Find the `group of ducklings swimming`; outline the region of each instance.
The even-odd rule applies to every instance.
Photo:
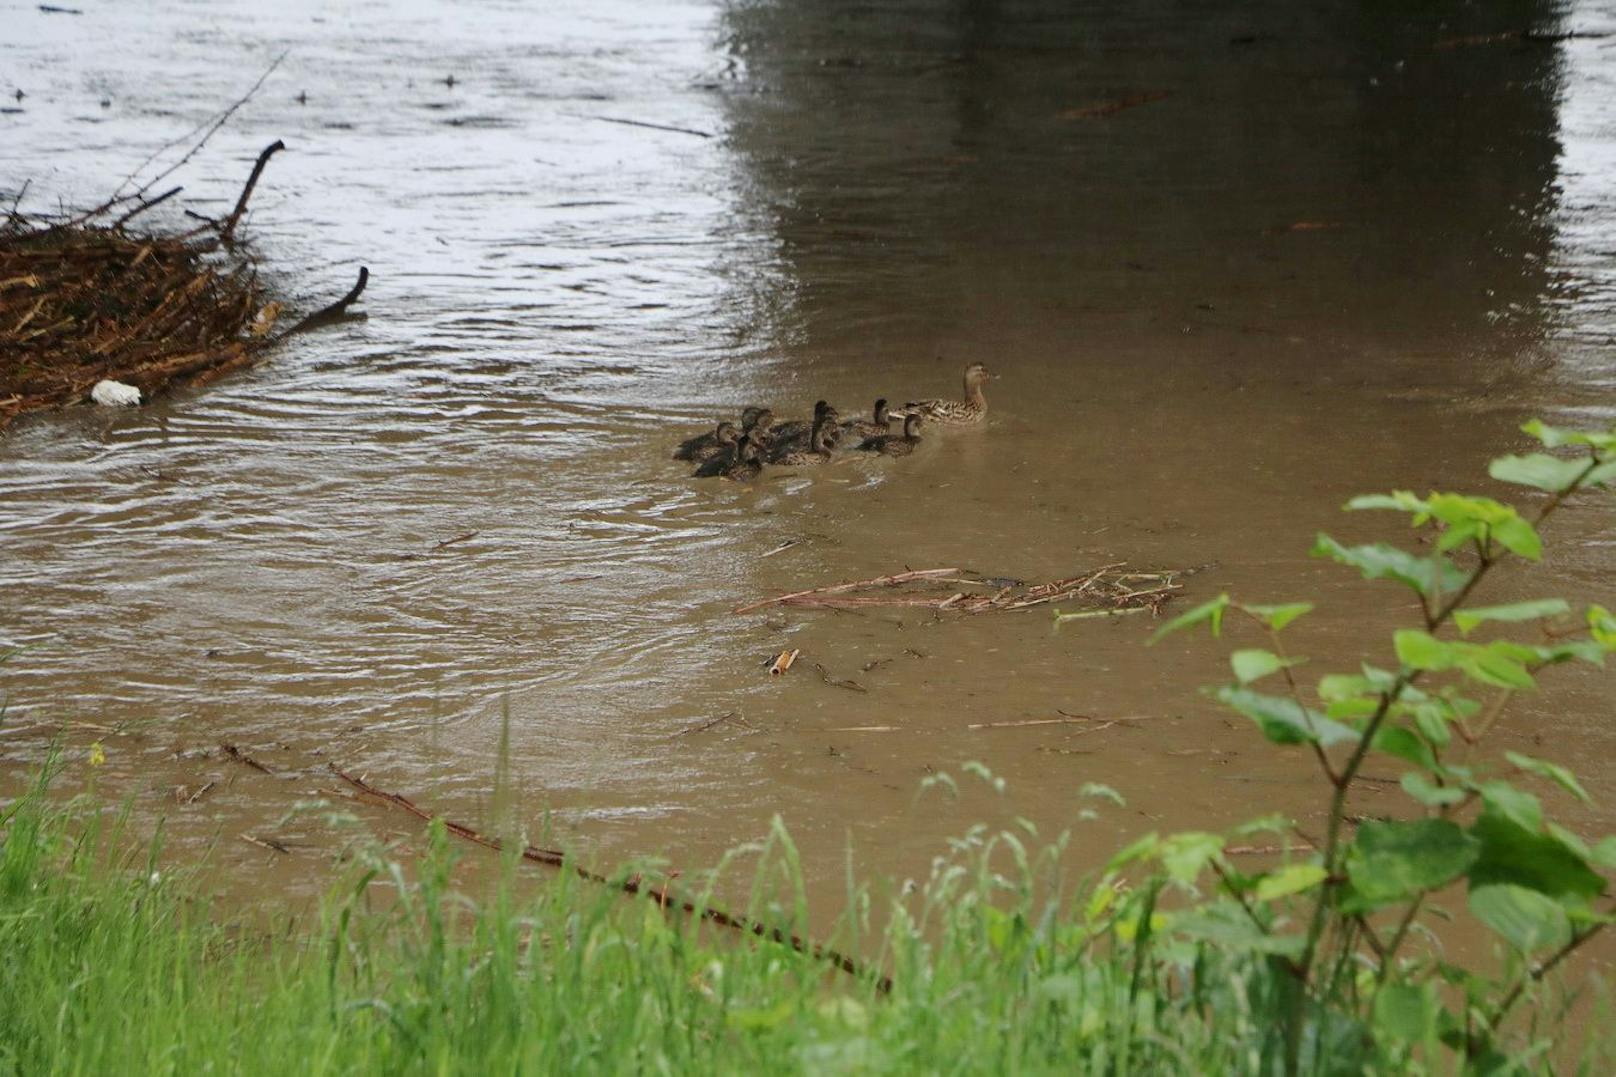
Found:
[[[982,363],[972,363],[964,369],[964,398],[911,401],[901,409],[889,409],[885,398],[875,400],[872,418],[842,420],[836,409],[822,399],[816,403],[812,419],[777,422],[771,408],[747,407],[737,423],[728,419],[719,423],[713,431],[687,439],[673,452],[673,459],[698,462],[695,477],[720,477],[736,481],[749,481],[758,477],[766,464],[795,467],[816,465],[830,461],[838,447],[846,444],[855,450],[890,456],[910,455],[922,439],[919,431],[923,425],[964,426],[982,423],[988,409],[982,386],[993,376]],[[892,433],[892,420],[902,419],[902,434]]]

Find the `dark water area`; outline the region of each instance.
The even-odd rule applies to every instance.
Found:
[[[1144,828],[1218,827],[1277,809],[1311,820],[1323,802],[1306,758],[1272,749],[1196,691],[1226,676],[1222,645],[1186,637],[1147,650],[1148,618],[1052,625],[1047,611],[966,618],[906,610],[729,612],[771,593],[945,564],[1038,581],[1109,563],[1209,567],[1190,581],[1186,603],[1229,590],[1258,602],[1313,598],[1320,608],[1293,631],[1317,672],[1388,660],[1386,631],[1414,611],[1403,595],[1307,557],[1314,533],[1398,538],[1395,521],[1337,513],[1351,494],[1395,487],[1488,491],[1486,460],[1521,446],[1524,419],[1606,424],[1616,418],[1616,36],[1611,4],[1483,4],[1416,12],[1376,5],[964,3],[293,5],[286,9],[155,0],[65,16],[1,4],[0,94],[26,93],[0,120],[0,199],[31,181],[23,209],[93,200],[154,150],[237,97],[282,50],[286,61],[177,179],[199,211],[227,209],[259,147],[283,137],[245,226],[276,288],[311,306],[370,266],[369,320],[295,340],[254,371],[125,414],[85,409],[21,421],[0,440],[0,642],[30,646],[5,666],[0,783],[17,788],[60,728],[71,756],[106,743],[100,783],[167,817],[171,850],[250,831],[302,842],[288,858],[231,840],[216,852],[245,893],[317,894],[338,841],[288,809],[332,790],[331,761],[472,823],[488,820],[504,717],[520,817],[602,864],[653,852],[693,867],[787,819],[816,895],[835,903],[850,840],[858,870],[912,875],[969,822],[1022,815],[1048,835],[1077,819],[1084,782],[1112,784],[1129,804],[1079,828],[1074,857],[1087,864]],[[757,400],[800,415],[822,396],[851,414],[872,400],[949,394],[973,359],[996,370],[985,429],[930,438],[913,458],[772,471],[754,489],[694,482],[666,456],[679,437]],[[1575,765],[1601,806],[1571,814],[1595,836],[1616,825],[1608,676],[1567,670],[1526,700],[1500,743]],[[1616,604],[1609,498],[1556,518],[1546,564],[1489,583],[1489,601],[1547,595]],[[974,760],[1007,779],[1008,793],[916,798],[920,781]],[[246,747],[275,778],[219,758],[219,742]],[[1136,722],[1019,726],[1065,712]],[[787,647],[803,652],[792,674],[769,678],[767,660]],[[1363,812],[1397,810],[1395,793],[1369,791]],[[363,808],[379,830],[407,831],[408,820]]]

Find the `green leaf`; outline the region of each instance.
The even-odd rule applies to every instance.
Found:
[[[1454,616],[1454,620],[1461,633],[1467,634],[1481,623],[1489,621],[1517,622],[1567,614],[1570,610],[1569,605],[1562,599],[1545,599],[1486,607],[1481,607],[1457,611]]]
[[[1319,679],[1317,690],[1319,697],[1326,702],[1344,701],[1372,694],[1379,691],[1367,677],[1354,674],[1329,674]]]
[[[1255,895],[1259,901],[1268,901],[1312,888],[1325,879],[1329,873],[1320,865],[1312,863],[1300,863],[1288,865],[1262,877],[1256,886]]]
[[[1237,679],[1243,684],[1247,684],[1286,668],[1301,664],[1306,659],[1294,658],[1283,658],[1263,649],[1242,649],[1232,653],[1229,660],[1232,669]]]
[[[1325,747],[1359,740],[1356,731],[1313,710],[1303,708],[1292,698],[1266,695],[1241,687],[1228,686],[1219,690],[1216,697],[1226,705],[1252,719],[1271,742],[1281,744],[1317,743]]]
[[[1399,901],[1426,890],[1438,889],[1463,875],[1477,859],[1482,845],[1456,824],[1445,819],[1422,819],[1410,821],[1365,821],[1360,827],[1347,856],[1347,871],[1355,901],[1360,911]]]
[[[1439,640],[1424,631],[1402,628],[1394,633],[1394,647],[1399,660],[1411,669],[1437,671],[1451,668],[1456,664],[1458,651],[1454,644]]]
[[[1168,635],[1204,622],[1209,623],[1211,633],[1215,638],[1220,636],[1222,619],[1226,610],[1231,605],[1231,599],[1226,592],[1211,600],[1193,608],[1173,619],[1156,631],[1148,642],[1152,645]]]
[[[1524,827],[1521,822],[1541,818],[1541,811],[1529,794],[1520,794],[1512,810],[1504,811],[1498,792],[1508,783],[1490,782],[1483,786],[1484,808],[1468,832],[1482,843],[1480,855],[1467,873],[1472,888],[1501,883],[1522,886],[1555,897],[1595,898],[1604,891],[1605,881],[1576,849],[1541,831],[1540,823]]]
[[[1358,568],[1366,579],[1391,579],[1402,583],[1427,596],[1439,593],[1453,593],[1462,587],[1467,577],[1450,559],[1438,556],[1422,558],[1387,544],[1378,544],[1346,547],[1320,532],[1311,553],[1317,557],[1328,557],[1340,563]]]
[[[1534,453],[1521,456],[1504,456],[1493,460],[1489,466],[1489,474],[1495,479],[1556,493],[1569,490],[1587,467],[1587,460],[1568,460],[1542,453]]]
[[[1427,982],[1419,984],[1392,982],[1383,986],[1375,996],[1373,1010],[1373,1028],[1375,1033],[1408,1044],[1423,1044],[1435,1034],[1441,1007],[1434,984]]]
[[[1444,701],[1425,701],[1410,708],[1417,729],[1427,742],[1439,749],[1445,747],[1452,739],[1447,725],[1451,718],[1451,709]]]
[[[1429,746],[1411,730],[1403,726],[1383,725],[1376,735],[1372,745],[1375,749],[1426,769],[1434,769],[1437,764]]]
[[[1541,561],[1542,551],[1542,540],[1533,526],[1525,520],[1517,517],[1491,525],[1490,532],[1492,539],[1517,556],[1533,561]]]
[[[1221,853],[1225,840],[1219,835],[1206,832],[1184,832],[1171,835],[1161,841],[1158,855],[1169,876],[1180,883],[1193,883],[1207,864]]]
[[[1583,488],[1607,485],[1612,479],[1616,479],[1616,459],[1598,465],[1591,469],[1584,477],[1580,485]]]
[[[1540,800],[1535,795],[1519,789],[1504,780],[1493,780],[1481,784],[1476,790],[1481,794],[1485,806],[1522,828],[1535,833],[1541,829],[1543,818]]]
[[[1505,751],[1505,758],[1513,765],[1520,769],[1554,781],[1582,802],[1592,804],[1592,798],[1580,784],[1570,770],[1557,764],[1510,751]]]
[[[1434,807],[1445,806],[1461,802],[1466,794],[1462,789],[1451,786],[1438,786],[1424,775],[1413,771],[1403,773],[1400,784],[1407,794],[1425,806]]]
[[[1391,495],[1381,494],[1362,495],[1354,497],[1347,502],[1343,509],[1350,511],[1387,509],[1422,514],[1428,512],[1428,506],[1425,501],[1417,497],[1411,491],[1394,491]]]
[[[1108,872],[1140,859],[1154,855],[1160,845],[1160,839],[1156,832],[1149,832],[1123,848],[1112,856],[1106,867]]]
[[[1598,431],[1581,431],[1550,427],[1534,418],[1521,427],[1524,432],[1538,439],[1545,447],[1556,448],[1571,445],[1583,445],[1602,450],[1616,449],[1616,430],[1602,432]]]
[[[1477,649],[1474,645],[1459,645],[1462,649],[1457,666],[1466,675],[1479,682],[1497,687],[1513,689],[1530,689],[1535,687],[1536,682],[1521,660],[1521,648],[1504,640],[1496,642]]]
[[[1300,617],[1314,609],[1313,603],[1301,602],[1278,605],[1252,605],[1242,604],[1240,608],[1264,621],[1273,631],[1278,632]]]
[[[1523,954],[1563,946],[1570,941],[1571,928],[1565,909],[1555,900],[1534,890],[1512,884],[1499,884],[1475,888],[1470,893],[1469,906],[1472,913]]]
[[[1254,924],[1241,908],[1232,901],[1221,901],[1194,907],[1173,919],[1170,928],[1173,934],[1202,941],[1221,948],[1277,954],[1293,958],[1300,955],[1306,940],[1301,934],[1269,934]]]
[[[1607,650],[1616,650],[1616,617],[1607,609],[1600,605],[1591,605],[1586,612],[1586,619],[1592,639]]]
[[[1079,796],[1108,800],[1124,808],[1126,803],[1122,795],[1109,785],[1096,782],[1085,782],[1078,791]]]
[[[1606,654],[1611,650],[1594,639],[1561,641],[1553,644],[1532,647],[1534,661],[1544,664],[1558,664],[1576,659],[1603,666]]]

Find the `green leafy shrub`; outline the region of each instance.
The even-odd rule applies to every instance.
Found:
[[[1326,830],[1316,847],[1270,871],[1242,873],[1224,853],[1226,836],[1197,834],[1145,838],[1112,862],[1113,874],[1134,861],[1154,862],[1165,881],[1195,895],[1208,879],[1215,897],[1168,917],[1161,931],[1173,939],[1207,938],[1270,957],[1284,987],[1264,1065],[1290,1074],[1439,1063],[1444,1056],[1483,1071],[1524,1063],[1547,1047],[1542,1035],[1511,1045],[1505,1021],[1554,968],[1613,920],[1605,872],[1616,867],[1616,836],[1590,843],[1549,819],[1538,797],[1513,782],[1520,773],[1547,779],[1578,800],[1590,799],[1572,772],[1563,765],[1513,752],[1485,761],[1475,751],[1497,730],[1516,694],[1533,689],[1545,668],[1569,662],[1601,663],[1616,646],[1616,617],[1597,604],[1578,612],[1558,597],[1489,607],[1470,604],[1481,580],[1512,560],[1538,561],[1544,553],[1540,527],[1569,497],[1616,481],[1616,434],[1559,430],[1534,421],[1523,428],[1549,449],[1570,449],[1575,455],[1540,453],[1495,459],[1489,474],[1547,495],[1530,516],[1491,498],[1437,492],[1421,498],[1407,491],[1353,498],[1346,509],[1399,511],[1429,535],[1430,552],[1414,553],[1388,543],[1348,546],[1320,533],[1312,553],[1413,591],[1421,618],[1391,636],[1392,664],[1324,674],[1305,688],[1282,636],[1311,604],[1255,605],[1221,595],[1166,624],[1155,637],[1203,624],[1217,637],[1231,617],[1249,622],[1266,635],[1268,647],[1236,650],[1229,656],[1234,682],[1215,690],[1219,702],[1252,720],[1269,742],[1311,753],[1329,793]],[[1494,976],[1409,945],[1436,901],[1462,891],[1470,913],[1503,941],[1513,957]],[[1346,802],[1370,757],[1401,763],[1409,817],[1350,824]],[[1543,625],[1529,643],[1483,630]]]

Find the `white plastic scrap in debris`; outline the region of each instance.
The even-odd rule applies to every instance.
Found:
[[[133,406],[141,403],[141,391],[133,386],[108,379],[100,380],[92,389],[90,396],[95,403],[106,406]]]

